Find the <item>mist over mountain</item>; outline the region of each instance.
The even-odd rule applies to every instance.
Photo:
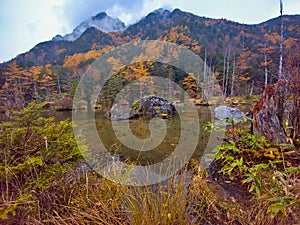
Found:
[[[98,29],[104,32],[116,32],[121,31],[126,29],[126,27],[124,23],[118,19],[117,18],[113,18],[109,16],[104,12],[102,12],[90,18],[89,18],[81,23],[74,29],[72,33],[68,34],[64,35],[66,36],[57,35],[51,40],[55,41],[59,41],[64,40],[69,41],[73,41],[77,39],[88,29],[93,27]]]

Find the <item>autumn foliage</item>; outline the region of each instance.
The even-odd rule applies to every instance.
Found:
[[[261,94],[265,85],[275,83],[278,79],[278,73],[280,30],[280,24],[277,18],[254,26],[235,23],[224,19],[210,19],[193,15],[177,9],[169,13],[153,13],[121,32],[111,33],[104,33],[96,29],[89,29],[77,40],[73,42],[61,41],[52,41],[39,44],[29,52],[19,56],[14,60],[0,66],[1,105],[5,110],[11,108],[20,108],[32,101],[40,102],[45,101],[56,101],[64,96],[73,97],[78,83],[83,74],[96,59],[116,46],[130,42],[153,39],[175,43],[191,50],[201,56],[222,87],[224,96]],[[283,42],[284,68],[299,67],[295,62],[299,61],[299,41],[300,33],[298,16],[283,16],[285,37]],[[140,64],[127,67],[125,71],[119,67],[120,72],[116,71],[117,76],[111,81],[111,85],[119,84],[120,88],[124,84],[145,76],[155,76],[168,77],[168,70],[161,69],[157,65],[153,66]],[[188,75],[176,70],[171,79],[186,89],[195,89],[193,82]],[[119,60],[111,58],[113,65],[121,64]],[[117,81],[122,75],[122,83]]]

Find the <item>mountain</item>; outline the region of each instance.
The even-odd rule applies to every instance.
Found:
[[[51,40],[55,41],[59,41],[64,40],[69,41],[73,41],[77,39],[88,29],[92,27],[96,28],[104,32],[116,32],[121,31],[126,29],[126,27],[124,23],[118,19],[117,18],[113,18],[109,16],[104,12],[102,12],[98,14],[90,18],[89,18],[81,23],[74,29],[72,33],[65,35],[66,36],[57,35]]]
[[[84,22],[74,29],[72,42],[62,38],[40,43],[29,51],[19,55],[14,59],[4,64],[0,64],[0,88],[6,87],[13,97],[16,92],[10,92],[9,85],[14,85],[15,74],[20,74],[18,84],[33,77],[21,77],[30,74],[47,74],[46,78],[52,81],[51,91],[43,86],[47,93],[56,93],[55,97],[51,96],[52,100],[56,98],[58,93],[72,96],[77,83],[80,78],[89,65],[98,57],[112,48],[127,43],[142,40],[160,40],[178,44],[192,50],[207,62],[222,86],[227,88],[228,93],[234,89],[234,94],[260,93],[263,89],[266,76],[268,83],[273,83],[277,80],[280,54],[279,49],[281,22],[279,17],[257,24],[248,25],[222,19],[213,19],[199,16],[176,9],[172,11],[159,9],[150,13],[139,21],[123,30],[124,26],[120,25],[122,30],[117,32],[106,32],[91,25],[93,21],[103,21],[110,20],[106,14],[101,13]],[[286,15],[282,17],[284,25],[283,57],[284,73],[290,73],[299,72],[300,51],[300,15]],[[185,75],[177,71],[174,75],[174,80],[182,85]],[[32,88],[36,88],[31,85],[27,93],[28,99],[32,98]],[[51,99],[43,91],[38,97],[42,99]],[[75,29],[82,31],[81,35],[75,39]],[[163,70],[152,71],[151,74],[165,74]],[[48,82],[39,81],[42,86]],[[24,85],[19,89],[24,92]],[[32,82],[37,85],[37,81]],[[155,65],[156,69],[160,66]],[[3,98],[7,99],[6,94]]]
[[[206,48],[209,55],[217,57],[222,57],[226,48],[231,45],[231,52],[241,53],[244,46],[250,49],[252,53],[258,54],[259,50],[259,45],[264,43],[265,35],[275,33],[279,34],[280,28],[280,19],[276,18],[260,24],[254,25],[250,25],[242,24],[224,19],[212,19],[198,16],[176,9],[171,12],[167,10],[159,9],[149,14],[145,17],[135,24],[131,25],[124,30],[119,32],[104,32],[98,29],[93,28],[87,28],[75,41],[60,40],[57,38],[53,41],[49,41],[38,44],[28,52],[23,54],[18,55],[15,59],[19,62],[25,63],[30,62],[36,65],[40,65],[48,63],[62,64],[66,56],[78,53],[83,53],[87,52],[93,48],[101,49],[107,46],[116,46],[130,41],[151,39],[156,40],[164,40],[180,44],[185,44],[191,49],[192,42],[202,49],[201,54]],[[296,28],[300,26],[300,15],[293,16],[284,16],[284,27],[285,39],[292,38],[300,38],[300,30]],[[86,24],[91,24],[88,21],[100,21],[104,18],[108,18],[107,14],[101,13],[82,23],[77,30],[83,30]],[[186,39],[185,42],[190,42],[190,44],[184,43],[182,39]],[[120,28],[125,28],[121,24]]]

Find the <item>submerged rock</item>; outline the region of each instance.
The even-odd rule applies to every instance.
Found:
[[[214,109],[215,114],[215,118],[219,120],[222,120],[226,118],[233,119],[240,119],[240,118],[245,116],[245,113],[236,108],[234,108],[226,106],[219,106]]]

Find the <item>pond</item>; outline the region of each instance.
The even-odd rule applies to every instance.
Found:
[[[155,149],[148,151],[135,151],[125,146],[116,136],[115,131],[111,123],[113,122],[104,117],[104,112],[100,110],[96,110],[93,114],[83,113],[80,111],[74,112],[83,116],[80,118],[80,122],[89,121],[91,116],[95,115],[95,119],[97,131],[102,143],[109,152],[124,155],[131,160],[136,161],[140,164],[155,163],[162,160],[172,153],[176,147],[180,138],[181,124],[190,122],[188,118],[183,121],[182,122],[178,114],[172,118],[163,120],[166,126],[167,131],[164,139]],[[210,107],[195,107],[198,113],[200,133],[193,157],[200,158],[206,146],[209,136],[209,134],[201,128],[211,119],[211,111]],[[118,121],[117,126],[125,127],[128,122],[133,135],[142,140],[150,136],[149,124],[151,119],[141,118],[134,119],[127,121]],[[67,119],[72,119],[72,111],[58,111],[49,113],[49,114],[53,116],[59,121]],[[126,136],[127,134],[123,132],[122,136]]]
[[[166,131],[165,135],[162,139],[161,143],[154,148],[148,151],[137,151],[123,144],[116,135],[112,122],[106,118],[102,110],[95,110],[94,113],[88,114],[87,112],[79,111],[74,112],[81,116],[80,120],[83,124],[86,121],[90,121],[90,117],[95,116],[95,123],[98,135],[106,151],[110,152],[112,154],[118,154],[123,156],[127,159],[141,165],[146,165],[156,163],[161,161],[173,153],[180,139],[182,123],[188,124],[189,123],[194,123],[189,118],[181,119],[179,115],[175,115],[172,119],[164,119],[163,121],[166,127]],[[192,158],[196,159],[200,159],[208,143],[210,136],[208,132],[204,131],[203,126],[209,121],[211,121],[211,111],[214,107],[200,106],[196,106],[195,108],[198,114],[199,131],[198,135],[198,139]],[[122,128],[129,124],[131,131],[127,133],[123,132],[120,136],[124,137],[132,135],[141,140],[143,140],[149,137],[150,133],[149,125],[152,120],[140,117],[140,118],[127,121],[119,121],[116,125]],[[57,121],[72,120],[72,111],[47,111],[45,116],[54,116]],[[249,112],[251,105],[244,106],[240,106],[239,109],[244,112]],[[98,144],[97,142],[93,143],[89,142],[89,146],[91,147]],[[4,119],[6,114],[1,114]]]
[[[153,164],[161,161],[173,153],[180,139],[182,123],[193,123],[193,121],[189,121],[189,118],[182,119],[177,115],[170,119],[164,119],[163,121],[166,127],[166,134],[162,141],[154,148],[148,151],[137,151],[130,148],[123,144],[116,135],[115,131],[111,123],[113,122],[104,117],[104,112],[100,110],[96,110],[95,112],[90,114],[86,113],[82,113],[82,111],[76,111],[82,123],[89,121],[91,116],[95,116],[96,128],[101,141],[106,150],[113,154],[119,154],[124,156],[131,161],[134,161],[140,165]],[[210,136],[208,132],[204,131],[203,126],[209,121],[211,121],[211,107],[197,106],[195,108],[198,114],[199,131],[198,136],[198,141],[192,157],[196,159],[200,159],[208,143]],[[124,132],[120,134],[123,137],[132,135],[141,140],[148,138],[150,134],[149,123],[150,125],[150,119],[142,118],[140,118],[127,121],[118,121],[117,126],[125,128],[128,123],[132,134]],[[51,113],[58,121],[68,119],[72,119],[72,111],[62,111],[60,112],[53,112]],[[250,106],[246,106],[240,109],[243,111],[248,111]],[[93,143],[89,142],[89,146],[97,145],[97,142]]]

